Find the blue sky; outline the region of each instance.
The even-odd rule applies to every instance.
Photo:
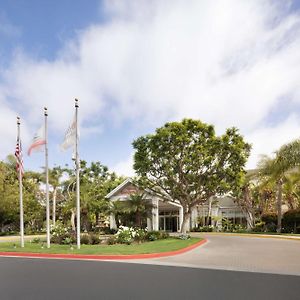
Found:
[[[74,97],[80,98],[81,139],[80,148],[81,158],[88,161],[97,160],[119,173],[132,175],[132,144],[134,138],[153,131],[168,121],[190,117],[214,124],[218,133],[223,133],[227,127],[237,126],[253,148],[247,167],[254,168],[261,154],[270,154],[281,145],[300,136],[300,90],[299,86],[300,70],[300,1],[242,1],[238,0],[198,1],[98,1],[64,0],[58,1],[16,0],[1,0],[0,7],[0,160],[14,151],[16,134],[15,119],[18,114],[22,119],[22,136],[24,148],[28,147],[34,133],[43,121],[43,107],[47,106],[49,110],[49,131],[50,165],[70,163],[71,152],[61,153],[58,146],[61,141],[74,113]],[[24,158],[26,168],[38,169],[43,163],[43,153]]]

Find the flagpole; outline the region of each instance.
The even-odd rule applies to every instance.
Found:
[[[48,162],[48,133],[47,120],[48,114],[46,106],[44,109],[45,125],[44,127],[45,131],[45,167],[46,187],[46,221],[47,241],[47,248],[50,248],[50,217],[49,198],[49,181]]]
[[[24,227],[23,208],[23,195],[22,176],[22,169],[20,159],[18,158],[16,158],[20,161],[16,162],[18,163],[18,172],[19,186],[19,190],[20,214],[20,242],[22,249],[24,246]],[[20,133],[20,117],[17,117],[17,136],[19,151],[20,154],[21,152]]]
[[[75,99],[75,113],[76,111],[75,118],[76,125],[75,134],[75,144],[76,172],[76,211],[77,217],[76,215],[77,223],[77,249],[80,249],[80,182],[79,177],[80,167],[80,163],[78,149],[78,110],[79,106],[78,103],[78,99]]]

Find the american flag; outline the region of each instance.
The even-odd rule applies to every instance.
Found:
[[[21,142],[19,138],[18,137],[16,145],[15,154],[17,161],[16,168],[19,173],[19,169],[21,172],[21,176],[23,176],[24,172],[23,160],[22,155],[22,151]]]

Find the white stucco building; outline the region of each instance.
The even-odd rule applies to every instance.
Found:
[[[172,232],[180,231],[183,218],[183,208],[179,203],[163,201],[158,197],[148,193],[145,193],[145,198],[153,204],[151,217],[147,218],[147,226],[149,230],[160,230]],[[227,218],[234,224],[247,224],[246,217],[242,210],[237,205],[232,197],[228,196],[224,196],[222,197],[214,197],[211,206],[211,221],[213,225],[220,226],[222,218]],[[133,184],[131,179],[128,178],[113,190],[105,197],[111,201],[127,201],[130,195],[139,192],[138,188]],[[188,227],[190,229],[194,227],[208,215],[209,205],[207,204],[199,205],[193,208],[189,222]],[[110,215],[110,228],[116,228],[115,215]]]

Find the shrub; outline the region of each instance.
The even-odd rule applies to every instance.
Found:
[[[265,222],[266,225],[271,224],[269,223],[273,223],[276,224],[277,222],[277,214],[275,213],[265,213],[267,214],[263,214],[261,217],[261,221]]]
[[[232,221],[226,218],[222,218],[222,231],[225,232],[232,232],[233,228],[233,223],[231,222]]]
[[[146,236],[146,240],[150,241],[154,241],[160,239],[161,237],[161,235],[159,231],[151,231],[147,232]]]
[[[37,237],[35,237],[32,241],[32,243],[40,243],[41,241],[41,239]]]
[[[190,231],[195,232],[212,232],[214,230],[214,226],[210,225],[206,226],[200,226],[192,228],[192,230]]]
[[[255,225],[252,230],[254,232],[264,232],[265,222],[260,221],[260,222],[255,223]]]
[[[290,210],[284,213],[282,223],[283,223],[284,231],[287,232],[300,233],[300,209],[293,209],[295,210]]]
[[[116,236],[117,240],[118,243],[125,244],[131,244],[133,241],[136,234],[135,230],[133,228],[124,226],[120,226],[118,231],[115,236]]]
[[[147,233],[147,231],[143,229],[136,229],[136,233],[134,237],[134,240],[138,242],[142,242],[145,241]]]
[[[178,237],[178,239],[185,240],[187,240],[191,238],[190,235],[186,234],[180,234]]]
[[[268,232],[276,232],[277,230],[277,224],[275,223],[268,223],[270,224],[266,224],[265,227],[265,231]]]
[[[247,228],[244,226],[240,224],[235,224],[237,225],[233,225],[232,228],[232,232],[237,233],[242,233],[247,232]]]
[[[72,244],[76,242],[76,240],[73,236],[69,235],[71,236],[66,236],[62,241],[61,243],[67,245],[68,245]]]
[[[75,234],[72,232],[70,228],[65,227],[62,223],[58,221],[56,224],[57,225],[52,225],[50,226],[51,240],[52,243],[61,244],[70,244],[75,242],[76,240]]]
[[[89,237],[89,235],[85,234],[81,236],[81,244],[86,244],[87,246],[90,242]]]
[[[130,244],[135,241],[137,242],[152,241],[158,240],[161,239],[165,239],[169,237],[169,234],[165,232],[155,231],[149,231],[148,233],[147,229],[135,228],[123,226],[120,226],[118,231],[114,236],[117,243]],[[110,243],[115,243],[114,239],[108,241],[112,242]]]
[[[117,238],[113,236],[111,238],[110,236],[107,240],[107,244],[109,245],[113,245],[117,243]]]
[[[101,241],[100,240],[99,235],[95,234],[90,234],[89,237],[89,244],[93,245],[98,244],[100,244]]]
[[[170,237],[169,233],[165,232],[161,232],[160,238],[162,239],[166,239]]]
[[[111,234],[116,234],[117,233],[117,229],[113,229],[112,227],[112,229],[108,227],[103,227],[105,228],[101,228],[101,232],[104,234],[108,234],[106,235]]]
[[[118,243],[131,244],[133,241],[142,242],[146,240],[147,240],[147,230],[145,229],[129,227],[124,226],[120,226],[118,231],[115,235],[116,238]]]

